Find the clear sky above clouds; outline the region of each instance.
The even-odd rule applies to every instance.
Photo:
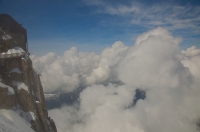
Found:
[[[29,50],[35,54],[42,55],[52,51],[58,54],[62,54],[67,49],[73,46],[77,47],[79,51],[100,53],[105,48],[112,45],[115,42],[120,40],[127,46],[133,45],[137,36],[142,33],[159,26],[166,28],[175,36],[180,36],[184,39],[180,46],[183,49],[189,48],[193,45],[200,49],[200,0],[168,0],[167,2],[163,0],[122,0],[48,0],[16,0],[18,1],[10,0],[0,0],[0,13],[8,13],[28,30],[28,34]]]

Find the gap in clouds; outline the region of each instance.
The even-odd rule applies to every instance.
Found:
[[[59,108],[52,109],[49,113],[59,127],[68,132],[130,132],[134,131],[141,132],[166,132],[170,131],[175,132],[198,132],[198,127],[200,116],[200,91],[199,87],[200,71],[200,50],[194,46],[185,50],[181,51],[179,45],[183,39],[172,36],[170,32],[163,28],[159,27],[144,33],[137,37],[136,41],[134,46],[127,47],[123,43],[119,41],[115,43],[110,47],[103,50],[101,54],[79,52],[77,48],[73,47],[65,52],[63,56],[57,56],[54,52],[41,57],[32,56],[34,67],[41,75],[41,80],[46,93],[64,92],[73,94],[60,94],[66,96],[63,100],[75,102],[59,104]],[[80,92],[73,92],[81,88]],[[76,101],[68,98],[75,98]],[[63,131],[58,128],[59,132]],[[134,107],[129,107],[134,105]]]

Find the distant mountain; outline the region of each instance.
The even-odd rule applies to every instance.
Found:
[[[80,87],[72,92],[60,92],[52,94],[43,94],[45,95],[46,105],[47,103],[47,107],[50,111],[50,109],[59,108],[63,106],[64,105],[73,105],[75,103],[79,103],[79,97],[80,93],[87,87],[82,87],[84,86]],[[140,89],[136,89],[135,92],[135,96],[133,97],[133,101],[130,107],[134,107],[132,106],[136,105],[137,101],[140,99],[144,100],[146,97],[146,93],[145,91]],[[123,83],[122,82],[118,83],[120,82],[112,82],[112,85],[116,87],[121,86],[119,85],[123,85]],[[104,84],[102,85],[106,86],[109,84]]]
[[[79,87],[79,88],[72,92],[67,93],[65,92],[60,92],[52,94],[43,94],[45,95],[45,99],[46,101],[47,107],[50,111],[50,109],[59,108],[63,106],[61,105],[70,105],[74,104],[74,103],[79,101],[79,95],[85,87]]]

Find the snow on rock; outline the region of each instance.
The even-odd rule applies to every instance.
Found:
[[[30,112],[24,112],[19,104],[17,104],[17,106],[18,110],[17,108],[15,112],[20,115],[21,113],[22,117],[23,118],[29,122],[32,120],[35,120],[36,118],[36,117],[34,113],[29,111]]]
[[[9,74],[13,73],[17,73],[21,74],[22,73],[20,69],[19,71],[19,68],[16,68],[12,69],[9,73]]]
[[[13,49],[10,49],[6,52],[1,53],[3,54],[10,54],[23,53],[25,52],[22,48],[18,47],[14,47]]]
[[[22,59],[26,61],[29,59],[29,54],[28,53],[26,54],[25,55]]]
[[[24,83],[16,81],[13,81],[12,83],[13,85],[18,87],[18,89],[23,89],[29,92],[28,88]]]
[[[10,87],[0,82],[0,87],[3,88],[8,88],[8,90],[7,94],[9,95],[14,94],[14,92],[13,88]]]
[[[30,125],[31,126],[29,122],[20,117],[16,112],[9,110],[0,109],[0,132],[35,132],[31,129]]]
[[[2,37],[3,40],[9,40],[13,38],[8,34],[4,35]]]
[[[23,89],[28,91],[28,87],[23,83],[21,83],[18,87],[19,89]]]
[[[28,60],[29,58],[29,54],[31,53],[27,53],[24,57],[24,59]]]
[[[40,103],[40,101],[35,101],[36,103]]]

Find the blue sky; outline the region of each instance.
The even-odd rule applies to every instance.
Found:
[[[77,47],[79,51],[88,52],[95,52],[100,53],[105,48],[110,46],[115,42],[121,40],[125,45],[129,46],[133,45],[137,36],[149,30],[160,26],[168,29],[175,36],[180,36],[184,39],[180,46],[183,50],[194,45],[200,49],[200,0],[168,0],[167,2],[163,0],[95,0],[16,0],[0,0],[0,13],[5,13],[9,14],[26,28],[28,32],[28,36],[29,50],[34,54],[39,55],[43,55],[51,51],[61,55],[66,50],[73,46]]]

